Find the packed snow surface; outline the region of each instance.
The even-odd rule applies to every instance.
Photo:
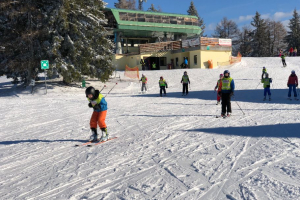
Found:
[[[148,79],[148,92],[141,95],[138,81],[124,78],[124,72],[117,72],[102,91],[105,96],[114,85],[116,87],[105,97],[108,104],[107,125],[110,136],[119,138],[93,147],[74,147],[75,144],[83,144],[89,137],[89,122],[92,112],[85,97],[84,88],[63,86],[52,80],[48,81],[47,95],[42,79],[31,95],[31,87],[23,89],[21,85],[13,85],[10,78],[0,77],[0,200],[15,199],[69,199],[73,200],[90,199],[106,199],[141,200],[145,199],[194,200],[236,200],[245,199],[254,200],[275,199],[281,200],[300,199],[300,102],[295,100],[287,100],[287,81],[292,69],[300,75],[300,58],[288,58],[286,68],[282,67],[280,58],[243,58],[241,63],[215,69],[187,69],[191,84],[189,96],[181,96],[182,86],[180,82],[184,70],[147,71],[143,72]],[[225,69],[229,69],[236,86],[235,96],[232,102],[233,116],[226,119],[215,117],[221,113],[221,106],[216,104],[216,94],[213,90],[220,75]],[[272,101],[263,101],[263,85],[260,81],[263,65],[273,80],[271,87]],[[167,96],[159,97],[158,79],[162,75],[168,83]],[[100,89],[105,84],[95,80],[87,80],[87,84]]]

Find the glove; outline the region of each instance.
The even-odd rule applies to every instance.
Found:
[[[230,96],[231,98],[234,94],[232,91],[230,94]]]
[[[87,105],[91,108],[92,108],[92,104],[90,103]]]
[[[289,87],[288,83],[287,86],[288,87]]]
[[[298,84],[296,84],[296,87],[298,87]]]

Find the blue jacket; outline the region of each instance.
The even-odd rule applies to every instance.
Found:
[[[93,100],[88,99],[88,100],[91,104],[92,102],[96,103],[93,107],[94,111],[99,112],[107,110],[107,103],[103,95],[101,94],[100,94],[99,90],[94,91],[96,92],[95,96]]]

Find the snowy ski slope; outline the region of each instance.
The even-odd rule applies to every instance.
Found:
[[[84,143],[89,136],[89,120],[92,112],[85,97],[84,89],[75,87],[65,87],[49,81],[47,96],[43,84],[38,85],[34,95],[30,94],[30,88],[23,90],[18,86],[14,86],[4,77],[0,77],[0,200],[23,199],[29,200],[56,199],[62,200],[105,199],[141,200],[145,199],[194,200],[260,200],[264,199],[293,200],[300,199],[300,101],[287,100],[287,80],[291,70],[296,70],[296,74],[300,74],[300,58],[287,58],[287,68],[282,68],[280,58],[243,58],[242,62],[231,67],[224,67],[217,69],[187,69],[191,82],[191,90],[189,96],[181,96],[181,77],[185,70],[147,71],[143,72],[148,78],[149,92],[141,95],[139,82],[123,79],[123,72],[119,72],[122,82],[117,78],[111,79],[103,91],[104,96],[118,81],[116,86],[106,98],[108,105],[107,125],[110,136],[119,138],[94,147],[74,147],[74,145]],[[232,103],[233,114],[231,118],[225,119],[214,117],[220,114],[221,107],[216,105],[216,94],[213,90],[219,76],[225,69],[229,69],[236,85],[235,97]],[[259,78],[264,65],[273,81],[271,87],[272,101],[263,101],[263,88]],[[158,81],[161,74],[169,84],[166,97],[158,97]],[[99,89],[104,85],[96,81],[86,81]]]

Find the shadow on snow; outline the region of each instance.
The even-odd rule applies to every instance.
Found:
[[[263,101],[263,89],[255,89],[253,90],[235,90],[234,97],[233,95],[232,101],[246,102],[255,103],[271,103],[292,104],[299,104],[300,102],[300,101],[290,100],[287,99],[288,95],[288,89],[271,89],[271,96],[272,100]],[[188,95],[183,97],[181,92],[172,92],[168,93],[167,91],[167,96],[159,97],[159,93],[155,94],[150,94],[132,95],[135,97],[147,97],[166,98],[170,98],[191,99],[198,99],[216,101],[217,97],[217,93],[212,90],[208,90],[210,91],[190,91]],[[294,96],[292,92],[292,99],[293,97]]]
[[[255,126],[235,127],[231,127],[209,128],[201,128],[197,129],[187,130],[189,132],[201,132],[214,134],[218,134],[232,136],[256,137],[276,137],[285,138],[289,137],[296,138],[300,138],[299,127],[300,129],[300,124],[293,124],[289,123],[291,124],[281,124],[269,125]]]
[[[45,143],[62,142],[87,142],[87,140],[73,140],[69,139],[63,140],[41,140],[36,139],[32,140],[24,140],[8,141],[0,141],[0,145],[10,145],[14,144],[27,143]]]

